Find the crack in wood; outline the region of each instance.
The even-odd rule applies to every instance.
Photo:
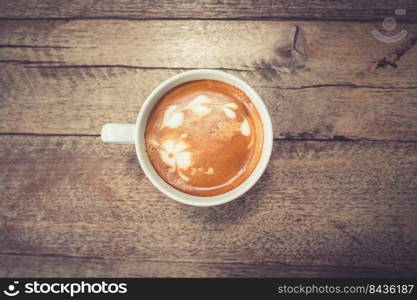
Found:
[[[63,64],[61,65],[55,65],[29,66],[25,66],[25,68],[61,69],[80,68],[121,68],[132,69],[155,70],[194,70],[202,68],[200,67],[170,67],[154,66],[156,67],[146,66],[124,65],[123,64],[107,65],[67,65]],[[239,72],[269,71],[275,71],[280,72],[280,68],[265,67],[255,66],[247,69],[221,67],[213,68],[207,67],[203,69],[215,70],[219,70]],[[62,62],[39,62],[29,61],[7,60],[1,61],[0,62],[9,63],[33,64],[42,63],[56,63],[58,64]]]
[[[323,84],[311,85],[295,87],[291,87],[271,86],[254,86],[252,87],[265,88],[273,89],[286,90],[301,90],[305,89],[324,88],[332,88],[336,87],[337,88],[341,87],[350,88],[355,88],[359,89],[361,88],[376,89],[397,90],[410,90],[417,89],[417,86],[407,86],[403,87],[391,86],[384,86],[362,85],[358,85],[351,83],[342,83],[340,84],[337,83],[333,84]]]
[[[45,45],[34,45],[16,44],[0,44],[0,48],[35,48],[58,49],[70,49],[74,47],[64,46]]]
[[[39,61],[21,60],[0,60],[0,63],[11,64],[32,65],[31,64],[55,64],[62,63],[59,61]]]
[[[131,69],[154,70],[194,70],[199,68],[197,67],[194,68],[190,67],[149,67],[145,66],[125,65],[118,64],[116,65],[59,65],[25,66],[25,68],[31,68],[54,69],[74,69],[78,68],[78,69],[101,68],[118,68]],[[253,72],[254,70],[245,69],[227,68],[206,68],[204,69],[221,70],[227,71],[246,72]],[[30,62],[28,64],[35,64],[38,62]],[[46,62],[39,62],[42,63],[48,63]],[[23,61],[22,64],[26,64]]]
[[[98,134],[86,134],[66,133],[34,133],[20,132],[14,133],[16,132],[0,132],[0,136],[44,136],[63,137],[99,137],[102,135]]]
[[[97,16],[88,16],[83,15],[79,16],[65,16],[59,17],[55,16],[47,17],[32,17],[24,16],[20,17],[16,16],[12,17],[0,17],[0,21],[40,21],[51,20],[55,21],[63,20],[67,21],[88,20],[105,20],[132,21],[214,21],[243,21],[241,22],[250,21],[292,21],[315,22],[319,21],[326,22],[357,22],[362,23],[377,22],[381,22],[381,18],[356,18],[352,17],[346,18],[314,16],[277,16],[273,17],[267,16],[251,16],[229,17],[182,17],[178,16],[174,17],[146,17],[124,16],[109,15]],[[409,19],[404,19],[402,20],[397,20],[397,23],[411,24],[415,24],[417,20]]]
[[[305,56],[304,52],[300,51],[297,47],[297,43],[299,38],[300,33],[300,29],[298,25],[294,25],[295,31],[294,29],[294,34],[292,48],[295,51],[299,54]]]
[[[41,61],[19,60],[0,60],[0,63],[5,63],[26,65],[25,68],[54,69],[78,69],[111,68],[133,69],[144,70],[194,70],[198,68],[186,67],[164,67],[158,66],[154,67],[146,66],[124,65],[120,64],[112,65],[65,65],[58,61]],[[298,90],[320,88],[337,88],[339,87],[361,89],[362,88],[374,89],[397,90],[412,90],[417,89],[417,86],[386,86],[364,85],[360,85],[352,83],[324,83],[322,84],[310,85],[294,87],[276,86],[253,85],[254,88],[261,88],[285,90]],[[254,67],[254,68],[243,69],[235,68],[207,68],[205,69],[239,72],[251,72],[265,70],[270,70],[277,71],[277,69],[271,68]],[[46,65],[48,64],[56,64],[54,65]]]
[[[61,258],[69,258],[88,259],[101,259],[99,260],[105,259],[105,257],[95,256],[78,256],[62,254],[48,253],[26,253],[10,252],[6,252],[4,253],[0,253],[0,256],[29,256],[42,257]]]
[[[389,66],[395,69],[396,68],[398,67],[398,63],[405,53],[406,53],[410,50],[416,45],[417,41],[417,36],[407,41],[407,43],[403,46],[397,49],[392,53],[389,54],[376,62],[376,69],[383,68]]]
[[[417,140],[383,140],[364,138],[350,138],[340,135],[336,135],[332,137],[328,138],[314,138],[315,133],[304,132],[299,134],[286,133],[284,138],[274,137],[273,141],[280,142],[331,142],[385,142],[408,143],[417,143]],[[56,137],[89,137],[96,138],[102,136],[99,134],[87,134],[65,133],[36,133],[8,132],[0,132],[0,136],[28,136],[49,137],[47,136]]]
[[[401,140],[397,139],[391,140],[376,139],[362,138],[350,138],[340,135],[336,135],[332,137],[328,138],[314,138],[315,133],[301,132],[303,133],[297,134],[286,133],[285,138],[275,137],[273,141],[289,141],[287,142],[295,141],[304,142],[308,141],[317,142],[376,142],[385,142],[406,143],[417,143],[417,140]]]
[[[41,61],[19,60],[0,60],[0,63],[6,63],[28,65],[23,67],[28,68],[57,69],[77,69],[110,68],[116,68],[146,70],[194,70],[198,68],[186,67],[164,67],[158,66],[154,67],[146,66],[124,65],[120,64],[112,65],[66,65],[59,61]],[[270,86],[252,85],[256,88],[262,88],[286,90],[297,90],[319,88],[331,88],[335,87],[358,88],[380,89],[393,90],[410,90],[417,89],[417,86],[385,86],[363,85],[359,85],[351,83],[331,83],[327,84],[322,84],[310,85],[294,87]],[[205,69],[241,72],[251,72],[263,70],[269,70],[278,71],[274,68],[270,68],[255,67],[246,69],[232,68],[207,68]],[[44,64],[56,64],[54,65],[42,65]]]

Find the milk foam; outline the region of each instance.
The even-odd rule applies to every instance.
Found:
[[[251,101],[239,90],[227,84],[210,80],[210,84],[206,81],[191,82],[171,91],[164,97],[153,111],[149,120],[145,136],[148,154],[153,165],[162,178],[175,187],[192,194],[201,195],[211,195],[217,191],[224,191],[224,185],[231,181],[235,182],[241,173],[249,175],[259,158],[259,141],[263,138],[258,136],[260,132],[260,121],[257,111],[251,111],[251,106],[243,101]],[[212,91],[209,87],[216,87]]]

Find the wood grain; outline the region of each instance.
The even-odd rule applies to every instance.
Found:
[[[4,78],[3,92],[0,96],[0,132],[7,133],[60,134],[74,134],[99,135],[103,124],[110,122],[127,122],[134,123],[138,112],[145,99],[158,84],[182,70],[152,70],[117,68],[102,68],[46,69],[26,68],[21,65],[5,65],[0,71],[0,77]],[[417,140],[417,90],[405,89],[359,88],[335,86],[331,87],[317,87],[298,89],[283,89],[258,85],[263,83],[244,76],[240,72],[228,71],[238,77],[242,77],[255,87],[266,103],[272,118],[275,138],[300,139],[360,139],[364,138],[376,140]]]
[[[0,4],[0,17],[5,18],[116,18],[137,19],[160,18],[189,18],[230,19],[266,18],[328,19],[345,20],[381,20],[388,16],[393,16],[395,9],[407,8],[407,14],[399,19],[407,21],[416,21],[417,5],[414,0],[399,0],[395,1],[383,0],[355,0],[345,1],[341,0],[335,1],[305,0],[294,1],[288,0],[273,1],[267,0],[246,0],[240,1],[230,0],[218,1],[214,0],[192,1],[176,0],[172,1],[168,0],[156,1],[134,0],[103,1],[91,0],[78,0],[74,1],[56,0],[2,0]]]
[[[0,131],[5,133],[68,134],[99,134],[102,124],[109,122],[134,122],[138,110],[146,97],[161,81],[184,70],[196,68],[209,68],[226,70],[249,82],[263,97],[272,115],[276,138],[325,139],[355,139],[417,141],[417,108],[416,104],[417,82],[417,25],[404,25],[409,31],[407,39],[397,44],[388,44],[377,41],[369,33],[376,24],[372,23],[302,22],[188,21],[91,21],[39,21],[0,21],[0,55],[1,59],[0,80]]]
[[[95,1],[6,0],[0,2],[0,177],[0,277],[90,277],[358,277],[417,276],[417,197],[417,3],[411,0],[349,1],[264,1],[151,1],[135,0]],[[132,145],[104,145],[98,137],[102,124],[110,122],[133,122],[145,98],[160,82],[177,73],[196,68],[224,70],[242,78],[255,88],[265,101],[273,119],[275,142],[271,161],[266,172],[254,188],[239,199],[220,207],[200,208],[185,206],[165,197],[154,188],[140,169]],[[395,33],[404,28],[408,33],[404,40],[394,44],[377,41],[370,33],[374,28],[383,32],[381,20],[399,8],[407,8],[407,15],[395,18],[400,21]]]
[[[66,257],[26,255],[0,255],[0,276],[9,278],[24,277],[110,277],[199,277],[210,278],[221,277],[266,278],[289,277],[319,277],[334,278],[341,277],[345,278],[358,277],[412,277],[416,275],[416,270],[398,270],[391,268],[369,268],[302,265],[300,266],[275,263],[253,263],[249,264],[237,263],[210,263],[132,260]]]
[[[417,182],[417,142],[356,142],[276,141],[271,161],[265,174],[256,186],[243,197],[226,205],[210,208],[199,208],[182,205],[165,197],[151,185],[138,166],[133,147],[129,145],[103,145],[97,137],[6,136],[1,136],[0,168],[0,253],[6,255],[51,255],[114,259],[125,259],[203,264],[207,263],[268,264],[318,267],[306,272],[337,274],[327,268],[370,268],[380,275],[386,270],[403,274],[417,274],[417,221],[415,217]],[[194,273],[184,266],[182,275],[197,276],[208,270],[198,265]],[[155,269],[143,274],[174,275],[175,265],[172,270]],[[244,274],[225,267],[221,276]],[[71,275],[75,271],[62,266],[56,271]],[[127,274],[119,269],[113,267],[114,276]],[[98,266],[91,271],[100,274],[107,271]],[[281,274],[272,267],[272,274]]]
[[[417,88],[417,24],[405,24],[401,26],[409,32],[405,39],[397,43],[386,43],[379,41],[369,33],[378,25],[372,22],[361,23],[353,22],[290,22],[264,21],[260,22],[244,21],[145,21],[91,20],[61,21],[40,20],[36,21],[0,21],[0,57],[3,62],[22,63],[38,68],[84,68],[89,67],[164,68],[178,68],[182,69],[209,68],[232,70],[251,73],[262,85],[296,88],[314,85],[349,85],[406,88]]]

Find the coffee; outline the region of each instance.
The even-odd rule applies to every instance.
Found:
[[[196,80],[179,85],[162,97],[149,116],[145,134],[146,150],[151,163],[161,178],[169,184],[179,190],[192,195],[201,196],[214,196],[230,191],[245,181],[256,167],[261,155],[263,142],[263,126],[259,113],[246,94],[234,86],[215,80]]]

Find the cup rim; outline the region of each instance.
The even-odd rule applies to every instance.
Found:
[[[214,206],[224,204],[240,197],[253,187],[263,174],[267,166],[271,156],[273,145],[273,134],[271,118],[263,100],[251,86],[241,79],[231,74],[219,70],[205,69],[197,69],[179,73],[167,79],[158,85],[149,95],[144,102],[140,110],[136,121],[134,133],[135,147],[139,163],[144,173],[156,188],[161,192],[170,198],[184,204],[203,207]],[[183,83],[202,79],[209,79],[218,80],[235,86],[247,94],[251,101],[255,106],[260,114],[263,125],[264,136],[261,156],[255,168],[246,180],[230,191],[214,196],[196,196],[182,192],[170,185],[163,179],[158,174],[151,164],[145,148],[145,131],[149,115],[154,107],[166,92]]]

